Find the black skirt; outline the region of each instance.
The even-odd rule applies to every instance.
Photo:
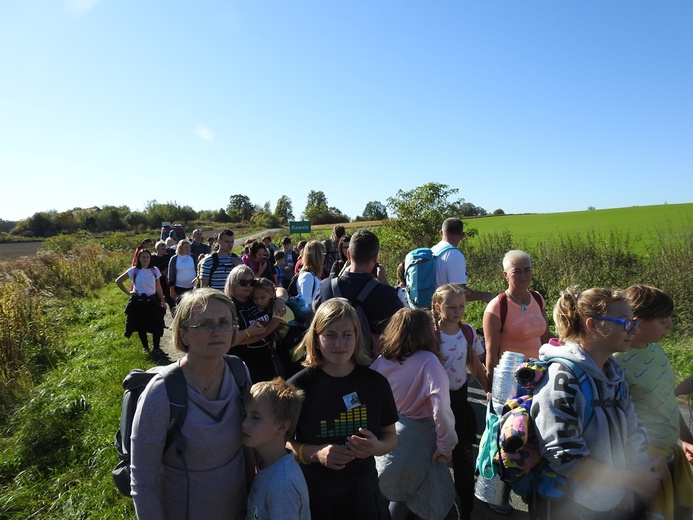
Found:
[[[125,309],[126,318],[125,335],[128,339],[135,332],[143,332],[150,333],[156,336],[163,336],[164,328],[164,318],[165,308],[161,304],[157,295],[132,295]]]

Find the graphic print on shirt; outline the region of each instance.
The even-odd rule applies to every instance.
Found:
[[[359,434],[359,428],[367,429],[367,406],[361,403],[356,392],[352,392],[342,397],[347,410],[339,413],[339,416],[331,421],[324,419],[320,419],[320,432],[317,438],[323,438],[346,437]]]

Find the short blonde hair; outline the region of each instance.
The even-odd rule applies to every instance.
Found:
[[[187,329],[194,315],[199,312],[204,312],[210,300],[218,300],[228,307],[231,313],[234,326],[237,327],[238,323],[235,307],[230,298],[220,291],[209,288],[200,288],[195,290],[184,293],[181,297],[176,309],[176,313],[172,323],[173,345],[177,350],[187,353],[190,348],[183,342],[181,333]]]
[[[289,421],[289,427],[287,431],[286,440],[293,438],[305,396],[304,391],[281,378],[277,377],[271,381],[266,381],[253,384],[245,399],[246,403],[254,401],[258,401],[267,403],[273,419],[278,422]]]
[[[224,293],[228,296],[234,298],[233,294],[232,287],[245,277],[249,276],[254,278],[253,271],[246,264],[242,264],[234,267],[231,271],[228,276],[225,284]]]
[[[344,318],[350,319],[354,327],[356,342],[355,349],[351,359],[358,365],[368,366],[371,362],[364,348],[361,325],[358,315],[350,303],[345,298],[333,298],[320,305],[301,343],[301,347],[305,347],[306,353],[306,358],[302,365],[307,367],[318,368],[323,365],[323,358],[319,348],[319,337],[331,324]]]

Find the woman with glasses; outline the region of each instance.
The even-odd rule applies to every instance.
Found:
[[[234,268],[228,276],[224,293],[231,298],[237,312],[239,325],[239,333],[231,353],[241,358],[247,365],[254,382],[268,381],[278,376],[284,376],[284,369],[277,355],[271,336],[273,331],[268,330],[266,326],[272,318],[267,310],[259,307],[254,304],[252,296],[255,279],[253,271],[246,265],[241,265]],[[275,288],[273,310],[278,316],[283,316],[286,311],[285,301],[289,296],[283,288]]]
[[[185,418],[180,433],[182,444],[175,442],[167,448],[165,442],[170,413],[166,386],[162,377],[154,377],[141,395],[133,421],[131,443],[131,490],[138,519],[152,520],[177,519],[197,519],[240,520],[245,518],[247,482],[241,431],[243,416],[241,389],[224,357],[231,347],[237,334],[237,321],[234,306],[230,299],[218,290],[204,288],[182,295],[172,326],[173,346],[186,354],[177,363],[185,379],[188,401]],[[185,447],[181,455],[178,451],[179,444]]]
[[[566,483],[556,487],[540,484],[530,504],[530,519],[559,518],[563,520],[582,519],[632,519],[636,503],[654,492],[661,475],[655,470],[657,460],[648,460],[646,434],[638,420],[622,370],[611,354],[629,351],[638,324],[628,303],[621,293],[603,288],[594,288],[579,293],[576,288],[569,288],[562,293],[554,309],[554,318],[560,341],[553,340],[540,348],[540,359],[550,362],[547,372],[535,391],[530,413],[534,421],[541,454],[546,458],[550,470],[565,477]],[[575,375],[563,360],[567,360],[583,370],[593,389],[592,401],[588,404]],[[558,493],[552,500],[549,491]]]
[[[509,351],[523,354],[526,359],[536,358],[541,345],[549,340],[550,336],[545,309],[545,301],[539,293],[529,289],[532,279],[532,266],[530,254],[519,250],[511,250],[506,253],[503,259],[503,275],[509,287],[488,303],[483,316],[483,328],[486,353],[486,366],[489,382],[492,382],[493,372],[503,353]]]

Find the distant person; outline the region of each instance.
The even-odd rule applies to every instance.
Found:
[[[184,422],[180,434],[184,450],[181,456],[176,441],[165,450],[166,431],[169,425],[169,401],[163,377],[156,377],[151,380],[139,399],[132,426],[132,469],[131,473],[132,491],[137,518],[143,520],[185,519],[187,508],[190,520],[242,520],[246,518],[247,480],[241,432],[243,409],[239,385],[223,356],[230,348],[237,333],[236,315],[231,301],[222,292],[206,288],[187,293],[181,299],[172,325],[173,347],[186,354],[177,362],[186,380],[188,404]]]
[[[298,274],[301,268],[303,260],[302,259],[303,250],[307,244],[307,240],[300,240],[297,245],[296,251],[298,257],[295,264],[294,269],[294,274]]]
[[[178,239],[175,230],[170,230],[169,235],[166,239],[166,244],[168,248],[173,248],[177,245],[178,241]]]
[[[348,253],[351,263],[346,271],[337,280],[338,287],[343,297],[353,303],[369,281],[373,279],[372,271],[377,262],[380,249],[380,243],[378,238],[372,231],[361,229],[353,234],[349,244],[349,249]],[[377,338],[384,330],[389,320],[402,306],[395,289],[388,285],[378,283],[366,297],[362,305],[363,312],[368,322],[368,326],[372,335],[370,352],[367,350],[368,355],[378,351]],[[335,296],[332,287],[332,279],[327,278],[320,283],[320,289],[314,301],[314,307],[316,311],[322,304]]]
[[[472,290],[466,286],[468,279],[464,254],[456,247],[466,236],[463,227],[463,222],[457,218],[448,218],[443,223],[440,232],[441,241],[431,248],[436,259],[435,265],[436,271],[436,287],[449,283],[458,284],[465,288],[467,301],[482,301],[489,302],[495,296],[491,293]]]
[[[267,250],[268,261],[273,268],[274,265],[274,254],[279,248],[272,242],[272,238],[270,235],[266,235],[262,238],[262,242],[265,246]]]
[[[338,248],[338,258],[332,265],[329,275],[330,278],[338,277],[346,266],[348,261],[348,254],[349,242],[351,238],[351,234],[345,234],[339,239]]]
[[[192,241],[190,245],[190,253],[197,263],[200,256],[211,253],[211,246],[204,243],[203,238],[203,232],[199,229],[195,229],[192,234]]]
[[[297,280],[297,287],[298,293],[308,305],[312,305],[314,299],[318,293],[321,281],[320,277],[323,273],[324,251],[322,243],[316,240],[312,240],[304,247],[302,258],[303,262]]]
[[[190,254],[191,244],[186,240],[179,240],[176,250],[176,254],[170,259],[168,270],[168,281],[170,288],[170,295],[174,300],[176,305],[182,295],[187,292],[193,290],[197,274],[195,258]]]
[[[287,287],[294,274],[294,269],[298,256],[298,255],[292,246],[292,242],[291,237],[287,236],[282,239],[282,250],[285,256],[285,263],[283,271],[283,279]]]
[[[397,269],[397,275],[398,283],[396,287],[397,292],[398,296],[404,307],[410,307],[409,301],[407,297],[406,286],[406,280],[404,268],[404,262],[399,262]]]
[[[293,438],[304,397],[304,392],[282,379],[278,378],[268,382],[261,382],[253,385],[245,401],[246,415],[242,426],[244,446],[254,449],[258,468],[248,498],[247,519],[282,520],[310,520],[310,504],[307,485],[300,467],[291,451],[286,449],[286,442]]]
[[[503,275],[508,283],[508,289],[491,300],[486,307],[483,318],[483,326],[486,351],[486,369],[490,380],[502,354],[507,351],[516,352],[524,355],[526,359],[537,358],[541,345],[549,341],[550,335],[543,297],[538,292],[529,290],[532,279],[532,264],[530,255],[523,251],[511,250],[506,253],[503,259]]]
[[[131,265],[134,267],[136,265],[139,254],[143,249],[151,250],[154,244],[152,240],[148,238],[146,238],[137,246],[134,252]]]
[[[147,333],[153,334],[153,355],[162,357],[165,355],[160,347],[160,341],[164,331],[164,317],[167,305],[164,298],[160,282],[161,273],[158,268],[151,266],[151,254],[147,249],[143,249],[139,252],[135,268],[131,267],[114,281],[121,291],[130,297],[129,301],[125,309],[126,318],[125,335],[128,339],[133,332],[137,333],[142,344],[143,352],[149,353]],[[123,284],[128,278],[134,288],[130,292]]]
[[[273,280],[274,276],[273,270],[268,259],[268,250],[264,243],[255,241],[248,245],[247,252],[242,259],[243,263],[252,269],[255,278],[267,278]]]
[[[345,229],[343,225],[335,225],[332,230],[331,237],[324,240],[322,242],[326,255],[324,265],[324,271],[321,275],[321,278],[325,278],[329,277],[330,271],[333,264],[335,262],[339,259],[338,252],[338,246],[340,239],[345,233]]]
[[[284,286],[284,274],[285,260],[286,256],[284,251],[278,250],[274,252],[274,264],[273,268],[274,274],[273,273],[275,286]]]
[[[234,244],[234,232],[229,229],[224,229],[218,236],[217,245],[219,249],[205,258],[200,269],[200,279],[202,287],[211,287],[215,289],[223,291],[226,284],[226,280],[229,274],[235,266],[241,265],[241,261],[239,257],[232,252]]]
[[[161,273],[161,277],[159,279],[164,297],[170,311],[174,310],[175,304],[175,296],[173,299],[170,294],[170,287],[168,281],[168,272],[170,259],[173,255],[172,251],[166,247],[165,241],[160,240],[156,242],[155,249],[155,253],[152,257],[151,262],[152,266],[157,267]]]
[[[616,352],[614,356],[624,370],[637,415],[646,430],[649,443],[648,454],[650,458],[660,458],[658,468],[663,477],[654,496],[648,501],[647,518],[661,518],[667,520],[692,518],[693,509],[693,472],[689,463],[693,458],[693,437],[680,412],[674,389],[675,377],[669,358],[658,342],[671,330],[674,301],[661,290],[647,285],[637,284],[623,291],[639,323],[628,352]]]

